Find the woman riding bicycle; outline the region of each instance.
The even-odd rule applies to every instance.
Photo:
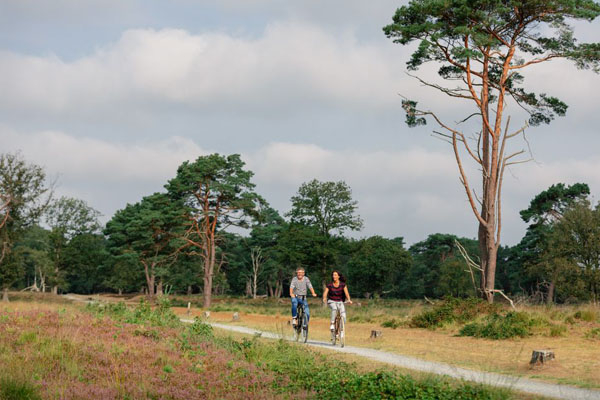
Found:
[[[331,310],[331,321],[330,330],[334,331],[335,327],[334,324],[338,308],[345,323],[346,319],[346,315],[344,303],[344,298],[348,303],[352,304],[344,276],[338,271],[334,270],[332,273],[332,282],[328,283],[323,294],[323,302],[326,302]]]

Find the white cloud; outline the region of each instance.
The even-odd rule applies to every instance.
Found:
[[[24,155],[33,162],[44,166],[51,175],[59,174],[69,180],[97,182],[102,186],[102,190],[109,190],[110,183],[153,182],[163,182],[173,176],[178,166],[185,160],[191,160],[208,153],[191,140],[179,137],[171,137],[163,141],[146,144],[134,144],[122,145],[91,138],[78,138],[58,131],[47,131],[30,134],[17,133],[6,128],[0,128],[0,139],[6,151],[22,150]]]
[[[75,110],[118,107],[134,102],[142,105],[146,103],[181,104],[194,107],[223,108],[240,106],[254,108],[258,107],[279,108],[291,103],[329,102],[334,104],[364,107],[397,107],[397,99],[392,88],[397,86],[397,62],[380,47],[359,43],[351,35],[337,37],[314,26],[289,23],[275,23],[268,26],[261,38],[237,37],[221,33],[209,33],[194,35],[186,31],[174,29],[155,30],[137,29],[125,31],[117,42],[99,49],[89,56],[68,63],[57,57],[26,56],[8,52],[0,52],[0,107],[7,109],[30,109],[54,112],[71,112]]]
[[[365,229],[355,235],[404,236],[409,243],[424,239],[427,235],[438,232],[450,233],[470,237],[475,237],[477,225],[458,179],[457,169],[451,152],[435,152],[420,148],[408,148],[396,151],[373,151],[359,152],[327,149],[311,144],[272,143],[266,146],[242,155],[249,169],[254,171],[257,189],[274,207],[283,212],[289,210],[289,199],[297,190],[300,184],[315,178],[322,180],[343,180],[352,188],[354,197],[359,203],[359,212],[365,221]],[[75,137],[63,132],[50,131],[29,133],[16,132],[0,126],[0,138],[5,152],[21,149],[28,160],[44,166],[51,176],[60,175],[58,193],[81,198],[100,210],[107,218],[128,202],[134,202],[155,191],[160,191],[165,183],[175,175],[177,166],[183,162],[211,152],[185,137],[171,137],[161,141],[133,144],[116,144],[96,139]],[[513,244],[519,241],[526,227],[519,219],[518,211],[527,207],[531,198],[554,183],[586,182],[597,197],[600,186],[600,157],[590,159],[549,162],[543,165],[527,164],[514,168],[514,174],[507,174],[505,178],[503,205],[504,229],[503,242]]]

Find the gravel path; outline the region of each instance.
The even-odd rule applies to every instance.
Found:
[[[560,399],[577,400],[587,400],[600,399],[600,391],[535,381],[529,379],[499,374],[476,371],[457,367],[447,364],[436,362],[432,362],[388,352],[359,347],[347,346],[343,348],[337,346],[333,347],[330,343],[308,340],[307,345],[345,353],[353,354],[374,360],[405,368],[441,375],[446,375],[453,378],[466,380],[493,386]],[[254,335],[272,339],[280,339],[281,335],[269,332],[265,332],[241,326],[235,326],[217,323],[210,323],[213,327],[245,334]],[[183,322],[193,322],[193,320],[182,319]],[[291,337],[285,337],[286,340],[291,340]]]

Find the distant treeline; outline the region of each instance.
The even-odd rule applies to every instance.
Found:
[[[347,238],[344,231],[360,229],[362,225],[350,188],[343,182],[322,182],[315,180],[303,184],[291,201],[291,211],[283,217],[256,193],[250,181],[251,175],[237,155],[230,156],[210,155],[182,164],[176,177],[165,184],[166,192],[152,194],[118,211],[104,227],[98,223],[99,213],[79,199],[52,197],[42,169],[27,163],[18,155],[3,155],[0,161],[6,165],[0,186],[3,202],[0,215],[2,246],[0,262],[0,281],[3,289],[69,292],[87,294],[99,292],[166,294],[203,294],[205,302],[212,294],[279,297],[287,295],[289,283],[296,267],[304,267],[315,286],[322,286],[334,268],[346,276],[353,297],[428,298],[479,296],[479,270],[465,261],[467,257],[478,263],[479,248],[476,240],[436,232],[407,248],[402,237],[390,239],[379,236],[356,239]],[[589,189],[585,184],[565,185],[557,184],[535,197],[528,209],[521,212],[522,219],[531,225],[519,245],[499,248],[496,287],[510,296],[526,296],[538,302],[598,301],[600,250],[600,210],[588,201]],[[228,232],[230,225],[246,228],[244,235]],[[37,188],[35,194],[26,191],[33,187]]]

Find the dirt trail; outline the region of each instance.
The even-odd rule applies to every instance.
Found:
[[[345,353],[354,354],[377,361],[405,368],[441,375],[446,375],[450,377],[523,392],[561,399],[576,400],[600,400],[600,390],[583,389],[570,386],[539,382],[529,379],[499,374],[476,371],[437,362],[432,362],[388,352],[359,347],[347,346],[343,348],[333,346],[327,342],[308,340],[307,345]],[[219,323],[209,323],[216,328],[251,335],[259,335],[264,338],[275,339],[282,339],[281,335],[275,333],[261,331],[241,326],[235,326]],[[183,322],[191,323],[193,320],[181,318]],[[292,340],[292,337],[282,337],[287,340]]]

